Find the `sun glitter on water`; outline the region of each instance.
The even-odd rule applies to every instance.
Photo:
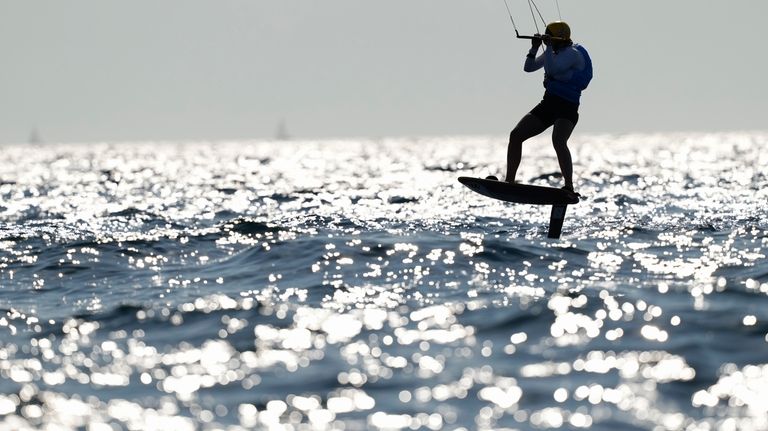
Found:
[[[370,141],[167,143],[15,146],[3,146],[0,178],[0,429],[41,429],[318,429],[768,429],[765,384],[768,352],[766,246],[766,134],[640,135],[582,137],[572,141],[579,190],[588,200],[569,208],[561,240],[546,240],[547,208],[504,204],[472,193],[455,181],[458,176],[499,174],[504,153],[503,139],[459,137]],[[548,141],[526,143],[521,177],[537,184],[559,186],[556,159]]]

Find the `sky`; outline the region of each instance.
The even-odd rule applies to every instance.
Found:
[[[26,142],[33,128],[47,142],[166,140],[272,139],[282,121],[289,134],[300,139],[326,138],[467,135],[504,135],[542,98],[542,72],[527,74],[521,70],[530,41],[516,39],[503,0],[61,0],[0,0],[0,142]],[[581,119],[575,133],[765,130],[768,107],[768,55],[764,50],[768,0],[560,0],[561,17],[572,26],[573,39],[591,51],[596,76],[582,98]],[[526,0],[507,0],[522,33],[536,31]],[[537,0],[546,21],[559,17],[553,0]]]

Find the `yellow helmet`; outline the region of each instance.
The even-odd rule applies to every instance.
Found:
[[[552,36],[553,38],[560,39],[567,41],[570,41],[571,33],[570,27],[566,22],[560,21],[556,21],[547,25],[545,32],[545,34]]]

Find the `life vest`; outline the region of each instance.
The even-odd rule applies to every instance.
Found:
[[[553,94],[576,104],[580,104],[580,97],[583,90],[586,89],[593,77],[593,69],[591,59],[588,53],[584,47],[574,43],[573,48],[577,49],[582,55],[584,59],[584,68],[573,72],[571,78],[567,81],[563,81],[547,78],[543,81],[547,92]]]

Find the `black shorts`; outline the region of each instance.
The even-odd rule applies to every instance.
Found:
[[[578,111],[579,105],[564,99],[560,97],[546,92],[541,102],[529,112],[545,123],[548,127],[554,124],[557,119],[566,119],[571,121],[574,125],[578,122],[579,116]]]

